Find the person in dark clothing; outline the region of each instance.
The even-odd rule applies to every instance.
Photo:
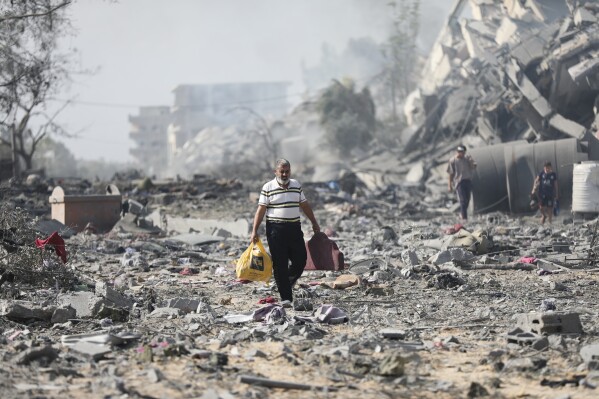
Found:
[[[309,204],[305,197],[300,183],[296,180],[290,178],[291,174],[290,163],[285,159],[279,159],[276,163],[274,172],[276,177],[264,185],[261,191],[257,210],[254,219],[250,241],[254,243],[259,239],[258,228],[266,214],[266,236],[272,258],[274,275],[283,306],[290,307],[293,299],[292,290],[293,286],[302,275],[307,261],[307,254],[300,219],[300,208],[311,222],[314,233],[320,232],[320,228]]]
[[[454,184],[460,204],[460,209],[461,221],[463,222],[467,221],[467,211],[470,201],[472,190],[472,178],[477,165],[473,158],[469,155],[466,155],[466,147],[463,145],[459,145],[456,149],[456,155],[449,160],[447,168],[448,178],[448,191],[451,192],[454,188]]]
[[[550,223],[552,222],[553,210],[555,203],[558,199],[558,187],[557,174],[553,171],[551,162],[547,161],[544,165],[543,169],[537,176],[534,182],[532,195],[537,195],[539,206],[541,213],[541,224],[544,224],[546,220]]]

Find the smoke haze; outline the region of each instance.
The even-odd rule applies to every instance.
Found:
[[[391,28],[391,14],[388,0],[304,0],[298,1],[262,0],[174,0],[168,1],[123,0],[119,2],[89,0],[75,2],[70,9],[75,35],[62,41],[64,47],[78,49],[78,67],[97,71],[90,75],[76,75],[68,89],[58,95],[58,101],[74,98],[74,104],[60,114],[59,121],[70,131],[79,133],[79,139],[63,140],[78,159],[101,159],[124,162],[131,160],[128,115],[137,114],[137,107],[147,105],[172,105],[171,89],[180,84],[265,81],[286,81],[291,82],[289,104],[297,103],[304,88],[302,81],[302,64],[310,66],[318,63],[323,43],[327,43],[339,52],[343,51],[349,39],[368,37],[379,43],[385,40]],[[434,40],[451,1],[422,1],[421,12],[424,18],[433,18],[433,22],[422,27],[421,47],[426,48]]]

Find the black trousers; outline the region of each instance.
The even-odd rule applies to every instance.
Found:
[[[458,196],[460,204],[460,210],[461,216],[465,221],[467,218],[467,210],[469,206],[471,196],[472,188],[472,182],[468,179],[464,179],[458,184],[456,189]]]
[[[273,263],[273,271],[278,290],[282,300],[293,301],[292,288],[293,284],[300,278],[306,265],[307,255],[303,234],[300,223],[278,223],[266,222],[266,235]]]

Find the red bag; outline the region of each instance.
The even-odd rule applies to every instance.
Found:
[[[338,271],[344,269],[344,256],[334,241],[330,240],[326,234],[322,232],[318,232],[306,243],[307,259],[305,270],[327,270]]]

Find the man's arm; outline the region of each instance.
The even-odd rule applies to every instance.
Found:
[[[536,193],[537,192],[540,181],[540,177],[538,176],[534,179],[533,186],[531,191],[531,195]]]
[[[320,231],[320,229],[310,205],[309,205],[308,201],[305,201],[300,203],[300,207],[303,212],[306,216],[311,221],[312,225],[313,232],[316,233]]]
[[[252,231],[250,241],[254,243],[258,241],[259,237],[258,233],[257,232],[266,212],[266,206],[264,205],[258,205],[254,218]]]
[[[469,156],[469,161],[471,169],[473,169],[473,170],[477,168],[477,164],[475,160],[474,160],[472,156]]]

